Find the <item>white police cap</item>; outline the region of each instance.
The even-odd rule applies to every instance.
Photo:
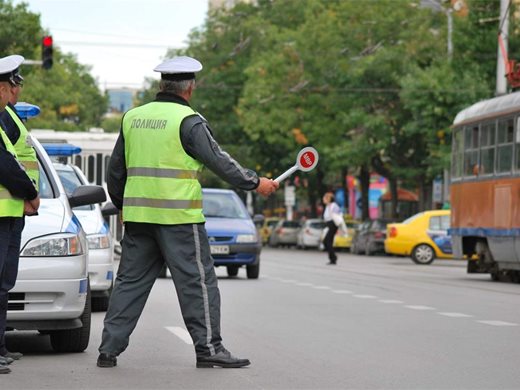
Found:
[[[10,82],[14,84],[15,82],[15,77],[18,76],[18,70],[19,66],[23,63],[24,57],[20,55],[11,55],[6,57],[0,58],[0,81],[6,81]]]
[[[154,71],[161,73],[161,78],[168,80],[187,80],[195,78],[195,73],[201,71],[203,67],[201,63],[197,60],[193,58],[186,56],[179,56],[169,59],[167,59],[163,62],[154,68]]]

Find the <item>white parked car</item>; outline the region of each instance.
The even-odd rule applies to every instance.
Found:
[[[105,311],[108,307],[108,302],[113,287],[114,265],[114,261],[113,257],[114,249],[109,227],[104,218],[99,204],[92,204],[72,208],[73,212],[78,218],[87,235],[88,246],[89,248],[88,271],[92,298],[92,311]],[[80,169],[74,165],[58,163],[54,163],[54,166],[64,187],[66,193],[69,197],[79,186],[89,184],[88,180]]]
[[[310,248],[318,248],[320,244],[323,229],[327,226],[323,219],[307,219],[303,224],[298,233],[297,238],[297,247],[305,249]]]
[[[15,287],[9,292],[7,323],[7,330],[37,330],[50,335],[52,347],[59,352],[80,352],[86,349],[89,341],[91,312],[89,279],[87,270],[88,252],[87,237],[71,207],[104,202],[107,196],[101,186],[80,186],[68,197],[50,159],[37,139],[31,138],[40,162],[40,190],[41,204],[37,216],[27,217],[22,237],[18,277]]]

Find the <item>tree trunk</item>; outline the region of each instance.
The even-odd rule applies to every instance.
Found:
[[[432,208],[432,185],[431,181],[427,181],[424,177],[421,177],[419,181],[419,211],[428,210]]]
[[[391,219],[396,220],[400,220],[402,219],[399,212],[398,207],[398,201],[399,203],[398,194],[398,187],[397,180],[394,178],[390,178],[389,181],[391,196]]]
[[[347,178],[348,172],[348,168],[347,166],[343,166],[341,170],[341,179],[342,187],[344,195],[344,210],[346,214],[350,214],[349,205],[349,198],[348,185]]]
[[[365,164],[361,166],[359,177],[361,192],[361,199],[362,219],[363,221],[369,219],[369,196],[370,174],[368,168],[369,167]]]

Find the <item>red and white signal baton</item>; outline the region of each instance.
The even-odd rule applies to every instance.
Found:
[[[287,170],[281,175],[274,180],[280,182],[282,181],[298,170],[305,172],[311,171],[315,168],[318,163],[319,157],[318,152],[312,147],[305,147],[298,153],[295,165]]]

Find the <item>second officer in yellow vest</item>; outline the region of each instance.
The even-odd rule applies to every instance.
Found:
[[[10,368],[6,366],[15,359],[20,358],[22,354],[12,353],[6,350],[4,337],[6,326],[6,319],[8,300],[7,294],[16,279],[18,253],[20,249],[20,234],[23,227],[23,213],[33,213],[39,208],[39,197],[35,186],[17,160],[17,151],[3,129],[7,128],[0,115],[0,373],[10,373]],[[11,90],[15,83],[18,68],[25,58],[21,56],[13,55],[0,59],[0,113],[4,112],[6,106],[11,98]],[[13,259],[17,259],[15,266],[11,263]]]
[[[154,69],[161,73],[160,91],[154,101],[128,111],[123,118],[121,131],[111,158],[107,182],[109,194],[115,206],[122,210],[125,232],[122,242],[122,257],[105,319],[97,366],[112,367],[117,363],[116,357],[125,350],[154,282],[165,262],[171,272],[185,323],[194,343],[197,367],[242,367],[250,364],[249,360],[237,358],[224,348],[220,333],[220,296],[202,213],[202,190],[197,178],[204,165],[234,186],[244,190],[254,190],[267,197],[279,187],[277,183],[241,166],[218,146],[206,121],[190,107],[189,103],[195,84],[195,73],[203,69],[199,61],[189,57],[175,57],[164,62]]]

